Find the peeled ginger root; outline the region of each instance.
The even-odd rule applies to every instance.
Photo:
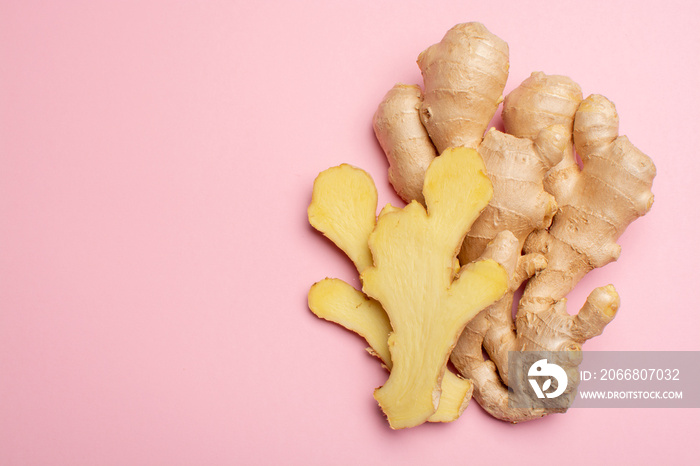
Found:
[[[345,164],[326,170],[319,175],[314,184],[312,201],[308,209],[308,218],[313,227],[320,231],[349,256],[360,274],[373,263],[368,243],[370,234],[376,225],[377,191],[371,178],[366,172]],[[370,344],[369,352],[379,358],[387,369],[391,371],[392,363],[387,340],[391,331],[389,319],[380,303],[339,279],[326,278],[312,286],[308,296],[309,309],[318,317],[338,324],[362,336]],[[429,418],[428,422],[449,422],[458,418],[470,401],[473,388],[471,381],[459,377],[447,369],[442,381],[442,395],[436,412]]]
[[[440,384],[449,355],[465,325],[483,308],[499,299],[506,292],[508,279],[504,268],[491,259],[465,265],[455,275],[454,264],[461,241],[492,195],[491,185],[484,172],[483,162],[474,149],[449,149],[432,162],[427,172],[423,192],[428,209],[416,202],[381,215],[369,241],[375,265],[362,272],[363,290],[382,304],[389,317],[393,331],[389,339],[393,368],[385,385],[375,391],[375,396],[393,428],[411,427],[422,423],[435,412],[440,396]]]
[[[392,364],[388,343],[388,337],[392,330],[388,317],[379,302],[370,298],[342,280],[326,278],[312,286],[308,298],[309,307],[316,316],[338,324],[363,337],[370,346],[367,351],[381,360],[384,366],[391,372]],[[456,420],[466,408],[471,398],[473,387],[471,381],[459,377],[449,370],[445,370],[441,386],[441,394],[437,410],[428,418],[428,422],[450,422]]]
[[[492,260],[474,262],[459,269],[455,268],[456,256],[463,238],[492,195],[491,185],[484,172],[483,162],[474,149],[447,150],[431,164],[427,172],[423,192],[428,209],[415,201],[402,210],[387,205],[380,215],[364,246],[361,240],[366,234],[377,192],[368,174],[347,165],[330,169],[320,175],[315,184],[309,215],[310,222],[332,240],[352,258],[361,274],[364,292],[372,301],[342,282],[325,280],[314,285],[309,295],[309,304],[313,312],[363,335],[391,372],[386,383],[375,391],[375,397],[388,419],[391,427],[396,429],[415,426],[427,421],[455,420],[469,400],[471,385],[445,371],[449,355],[465,325],[482,309],[500,298],[507,289],[508,277],[502,266]],[[367,257],[365,247],[370,249],[372,265],[362,259]],[[380,309],[388,316],[388,328]],[[387,355],[383,337],[391,329],[386,341]]]

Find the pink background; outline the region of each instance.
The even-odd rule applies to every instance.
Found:
[[[380,203],[398,202],[386,180],[386,163],[372,134],[370,119],[383,94],[397,81],[420,82],[415,57],[457,22],[479,20],[511,45],[510,91],[534,70],[574,77],[586,93],[603,93],[616,103],[623,133],[655,160],[658,170],[653,211],[627,229],[620,261],[590,274],[570,297],[570,309],[576,310],[593,288],[613,281],[622,297],[622,309],[603,335],[585,345],[592,350],[700,350],[697,299],[700,226],[699,193],[700,9],[695,1],[621,2],[599,1],[308,2],[0,1],[0,465],[456,464],[593,464],[687,464],[697,457],[698,410],[635,410],[581,409],[515,427],[492,419],[474,402],[456,423],[391,432],[371,395],[387,376],[359,338],[312,315],[305,305],[310,284],[329,275],[360,285],[349,262],[306,223],[306,211],[315,175],[344,161],[369,170],[378,184]]]

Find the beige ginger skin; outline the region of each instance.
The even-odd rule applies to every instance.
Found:
[[[652,161],[618,133],[618,117],[613,103],[597,94],[583,99],[580,87],[568,77],[534,73],[504,99],[503,119],[507,135],[491,129],[484,137],[484,131],[493,116],[492,106],[474,104],[482,99],[481,90],[491,96],[505,85],[507,48],[482,45],[484,26],[471,24],[453,27],[442,42],[430,48],[418,58],[426,85],[420,116],[431,141],[439,151],[452,146],[477,147],[493,184],[494,196],[467,236],[460,257],[461,264],[479,258],[493,257],[509,271],[509,290],[503,299],[485,310],[469,323],[452,354],[452,361],[464,377],[474,380],[474,397],[489,413],[504,421],[519,422],[547,415],[550,411],[518,410],[507,408],[507,353],[512,350],[571,350],[569,373],[575,374],[582,343],[602,332],[619,308],[619,297],[611,285],[596,289],[576,316],[566,313],[565,297],[588,271],[617,259],[621,250],[616,241],[632,221],[648,212],[654,200],[650,189],[656,171]],[[446,79],[460,64],[490,61],[500,73],[484,72],[490,83],[471,87],[460,82],[462,73]],[[515,321],[511,316],[514,292],[526,282]],[[467,56],[476,50],[491,59]],[[395,171],[393,183],[401,183],[400,169]],[[491,361],[483,361],[482,348],[487,352]],[[576,152],[582,158],[583,170],[576,161]],[[459,50],[459,44],[479,44]],[[482,121],[482,127],[465,121]],[[498,235],[504,231],[513,232],[510,236]]]
[[[424,80],[425,93],[416,85],[397,84],[389,91],[380,104],[373,118],[373,127],[377,138],[390,163],[389,180],[399,196],[407,203],[414,199],[423,203],[422,191],[425,172],[430,162],[446,148],[462,146],[476,149],[480,143],[484,133],[503,98],[502,94],[507,81],[509,64],[508,46],[505,42],[490,32],[481,23],[466,23],[457,25],[449,30],[441,42],[432,46],[420,54],[418,61]]]
[[[437,152],[427,132],[420,119],[419,112],[422,100],[422,92],[418,85],[409,85],[397,84],[388,92],[379,106],[373,118],[373,127],[377,138],[389,161],[388,178],[398,195],[407,203],[415,199],[424,205],[424,200],[422,192],[425,173],[432,160],[437,156]]]
[[[428,48],[420,54],[417,61],[423,75],[424,87],[424,96],[420,111],[422,121],[439,153],[450,147],[463,147],[477,148],[490,121],[497,111],[507,81],[509,68],[509,52],[507,43],[488,31],[482,24],[473,22],[456,25],[447,32],[442,41]]]
[[[651,185],[656,171],[651,159],[632,145],[626,137],[618,135],[618,117],[613,104],[602,96],[592,95],[583,101],[576,110],[573,129],[575,147],[583,162],[583,170],[570,165],[551,179],[557,193],[558,210],[549,229],[536,231],[529,235],[524,246],[525,257],[543,257],[547,265],[527,282],[518,306],[514,330],[510,315],[510,303],[498,303],[470,323],[452,355],[452,361],[464,376],[473,379],[475,386],[474,395],[480,405],[497,418],[515,423],[543,416],[551,412],[508,408],[507,387],[508,379],[507,351],[572,351],[569,367],[564,366],[573,381],[577,381],[578,354],[584,341],[600,334],[615,315],[619,306],[619,297],[612,285],[595,289],[577,315],[567,314],[565,297],[588,271],[617,259],[621,250],[616,241],[630,223],[650,210],[653,200]],[[490,361],[484,362],[481,353],[481,343],[489,355]],[[518,279],[511,281],[511,292],[522,283]],[[504,300],[513,299],[510,292]],[[573,399],[574,393],[570,391],[567,395]]]

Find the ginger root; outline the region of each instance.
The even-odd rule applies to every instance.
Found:
[[[576,316],[566,312],[566,296],[589,271],[615,260],[621,252],[617,240],[631,222],[648,212],[653,202],[651,187],[656,171],[652,160],[619,134],[616,107],[604,96],[592,95],[584,99],[579,85],[567,77],[535,72],[504,99],[502,95],[509,71],[507,44],[478,23],[464,23],[451,28],[442,40],[417,56],[425,87],[398,84],[388,92],[373,117],[374,132],[389,162],[389,181],[408,205],[401,209],[388,205],[376,216],[377,192],[369,174],[347,165],[331,168],[318,176],[308,213],[310,223],[340,247],[354,262],[363,284],[362,292],[337,279],[325,279],[311,286],[308,306],[317,315],[362,335],[390,373],[387,382],[374,393],[392,428],[412,427],[427,421],[452,421],[460,415],[472,395],[493,417],[515,423],[565,411],[566,407],[527,409],[509,407],[509,384],[519,375],[509,373],[508,352],[538,350],[562,352],[557,362],[569,376],[570,384],[561,396],[570,403],[576,393],[582,343],[601,333],[619,309],[620,298],[612,285],[596,288]],[[505,133],[486,128],[502,101]],[[514,320],[512,310],[517,289],[523,289]],[[445,368],[449,357],[463,379]]]
[[[419,110],[422,100],[422,94],[419,86],[396,84],[387,94],[375,113],[373,120],[373,126],[375,134],[389,161],[388,177],[390,182],[399,196],[407,203],[415,199],[424,205],[424,200],[422,192],[425,173],[430,163],[437,156],[437,152],[420,119]]]
[[[424,190],[428,211],[415,201],[403,210],[386,206],[375,225],[376,190],[368,174],[347,165],[331,168],[317,177],[308,213],[311,224],[326,235],[351,257],[361,275],[365,292],[377,301],[368,298],[342,281],[327,279],[314,285],[309,294],[309,307],[319,316],[338,323],[362,335],[391,372],[387,383],[374,394],[393,428],[409,427],[427,421],[450,421],[456,419],[466,406],[471,394],[471,384],[446,370],[447,358],[464,326],[481,309],[502,296],[507,286],[507,275],[495,261],[483,261],[465,266],[455,274],[456,251],[470,225],[487,203],[491,195],[491,186],[483,171],[483,163],[475,151],[459,150],[446,154],[428,170]],[[370,248],[374,265],[368,260]]]
[[[488,175],[494,186],[494,195],[488,206],[476,221],[465,239],[459,259],[465,263],[470,261],[481,255],[485,247],[501,231],[510,231],[517,239],[521,250],[528,235],[534,230],[548,228],[557,209],[557,204],[554,197],[543,189],[543,178],[547,171],[558,163],[561,159],[568,141],[566,129],[558,124],[541,130],[534,141],[526,138],[518,138],[491,128],[485,136],[478,149],[486,165]]]
[[[416,85],[397,84],[386,95],[374,115],[373,124],[375,134],[389,162],[389,179],[397,194],[407,203],[414,199],[424,204],[422,193],[423,181],[428,165],[439,153],[449,147],[465,146],[476,149],[489,123],[497,111],[508,76],[508,46],[504,41],[491,33],[481,23],[464,23],[449,30],[441,42],[430,47],[419,55],[418,62],[424,79],[425,93]]]
[[[592,96],[581,102],[577,96],[577,85],[567,78],[536,73],[506,98],[504,112],[505,127],[521,136],[532,136],[552,122],[569,127],[567,141],[573,138],[584,168],[578,169],[571,143],[567,143],[562,161],[549,172],[545,184],[555,196],[559,208],[548,229],[537,229],[528,235],[523,250],[525,257],[540,257],[543,265],[531,268],[532,273],[537,272],[528,282],[519,303],[514,329],[510,314],[513,293],[531,273],[525,273],[511,283],[511,288],[505,298],[471,322],[451,356],[452,361],[462,374],[475,382],[475,397],[481,406],[497,418],[516,423],[559,411],[517,409],[508,407],[508,351],[580,351],[584,341],[600,334],[615,315],[619,306],[619,297],[612,285],[596,288],[577,315],[571,316],[566,312],[565,297],[586,273],[619,257],[619,247],[615,242],[629,224],[650,209],[653,198],[650,189],[655,172],[654,164],[624,137],[617,136],[617,115],[611,102],[601,96]],[[563,367],[570,376],[572,389],[576,386],[578,358],[572,357]],[[505,205],[514,209],[519,203],[514,190]],[[490,358],[484,362],[481,352],[482,344]],[[573,402],[574,391],[565,393]],[[518,106],[518,112],[510,106]]]
[[[507,269],[511,283],[504,298],[486,309],[468,324],[450,358],[463,376],[474,380],[474,397],[489,413],[502,420],[517,422],[541,417],[553,411],[508,408],[508,352],[534,350],[568,351],[571,357],[564,363],[573,383],[565,395],[572,399],[576,391],[578,356],[582,343],[600,333],[616,314],[620,299],[612,285],[595,289],[577,315],[569,316],[565,309],[565,297],[588,271],[617,259],[621,250],[616,241],[629,224],[650,209],[653,199],[650,188],[656,171],[652,161],[618,133],[618,116],[611,101],[595,94],[584,100],[579,86],[568,77],[534,73],[504,99],[503,117],[507,135],[493,129],[483,135],[496,107],[474,102],[500,102],[494,96],[497,89],[503,89],[507,75],[507,49],[476,23],[452,27],[441,43],[431,47],[418,58],[426,88],[419,114],[430,139],[439,151],[451,146],[476,147],[484,160],[494,191],[493,199],[470,230],[459,257],[463,264],[479,257],[495,259]],[[402,184],[401,167],[412,163],[407,159],[392,160],[394,186]],[[526,282],[514,323],[511,312],[515,291]],[[420,167],[408,167],[413,184]],[[397,128],[402,124],[396,120],[385,123],[384,128]],[[580,170],[574,148],[584,164]],[[485,350],[490,359],[485,362],[481,351]],[[391,131],[381,137],[392,141]]]

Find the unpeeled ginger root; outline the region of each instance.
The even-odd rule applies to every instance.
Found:
[[[584,341],[600,334],[617,313],[620,299],[612,284],[595,289],[577,315],[567,314],[565,297],[588,272],[617,259],[621,251],[616,241],[631,222],[648,212],[653,202],[651,187],[656,171],[652,160],[618,133],[618,115],[611,101],[597,94],[584,99],[579,85],[567,77],[535,72],[505,98],[502,116],[506,132],[486,128],[500,100],[508,70],[506,46],[477,22],[452,27],[443,40],[419,55],[418,62],[425,81],[420,103],[413,106],[426,130],[410,129],[422,147],[464,146],[477,149],[484,161],[494,190],[493,198],[466,236],[459,258],[462,263],[493,256],[509,273],[509,289],[503,298],[471,319],[450,358],[463,377],[474,381],[474,396],[481,406],[496,418],[515,423],[540,417],[556,411],[517,409],[508,407],[508,351],[536,350],[579,352]],[[405,134],[398,119],[383,118],[379,126],[375,115],[375,133],[388,157],[393,152],[391,183],[396,187],[408,181],[417,186],[422,168],[394,149],[403,144]],[[511,313],[515,292],[524,284],[515,322]],[[572,357],[566,372],[575,375],[579,359]],[[421,199],[396,190],[406,202]],[[583,168],[577,162],[576,153],[581,157]],[[575,389],[566,394],[573,399]]]
[[[421,119],[438,151],[442,153],[446,148],[463,146],[476,149],[491,119],[497,111],[508,76],[509,68],[509,52],[507,43],[490,32],[479,22],[459,24],[450,29],[440,42],[428,48],[419,55],[417,62],[423,76],[425,90],[420,112]]]

